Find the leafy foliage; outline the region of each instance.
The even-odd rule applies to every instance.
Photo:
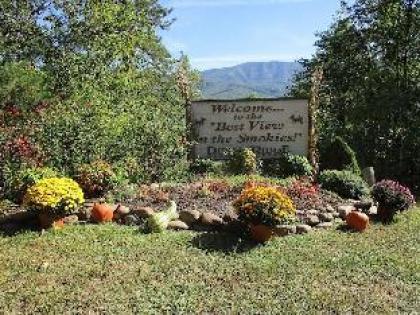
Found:
[[[369,189],[367,185],[361,177],[349,171],[325,170],[320,175],[318,179],[320,184],[322,188],[336,193],[343,198],[360,199],[369,195]]]
[[[340,137],[335,137],[331,143],[327,144],[321,149],[320,160],[320,168],[323,170],[329,169],[330,170],[347,170],[352,172],[357,175],[361,175],[361,171],[355,153],[347,143]]]
[[[415,201],[413,196],[410,191],[407,187],[403,186],[397,182],[390,180],[383,180],[373,186],[372,191],[372,195],[379,204],[381,208],[393,213],[406,210],[413,205]]]
[[[275,225],[293,219],[296,210],[291,199],[285,194],[273,187],[261,186],[252,186],[243,190],[241,194],[233,205],[239,215],[239,219],[247,223],[258,224]]]
[[[15,98],[17,108],[31,108],[23,115],[14,109],[0,108],[0,117],[15,115],[3,121],[1,127],[5,131],[0,138],[0,146],[17,142],[25,151],[24,158],[30,155],[32,164],[46,164],[73,175],[80,165],[99,159],[107,160],[111,163],[122,163],[127,156],[132,157],[141,165],[137,174],[132,176],[137,180],[150,181],[164,180],[182,177],[186,170],[185,111],[183,98],[177,85],[176,70],[177,65],[160,41],[157,31],[167,28],[171,22],[168,16],[170,12],[155,0],[124,3],[109,0],[100,2],[86,1],[31,0],[23,2],[0,1],[1,20],[0,47],[0,65],[4,66],[5,78],[13,78],[22,67],[28,74],[28,79],[22,78],[25,84],[14,85],[8,84],[0,88],[1,104],[10,103],[10,99]],[[23,158],[5,154],[5,160],[23,164]],[[28,91],[20,99],[15,91],[20,91],[28,85],[34,92]],[[41,110],[35,110],[40,99],[44,105]],[[29,150],[36,151],[37,154],[25,154]],[[40,81],[32,80],[32,77],[42,77]]]
[[[190,171],[194,174],[202,174],[211,173],[216,175],[220,175],[223,174],[224,166],[223,162],[218,161],[214,161],[210,159],[195,159],[190,165]]]
[[[329,30],[318,35],[317,51],[313,58],[302,62],[305,71],[298,76],[292,94],[296,96],[308,95],[310,83],[310,75],[317,66],[323,67],[324,76],[321,88],[320,105],[318,118],[321,143],[326,143],[335,136],[342,136],[356,152],[362,166],[373,166],[383,178],[395,178],[415,189],[419,189],[420,159],[420,128],[420,108],[417,103],[420,98],[419,80],[420,81],[420,11],[417,0],[394,0],[388,1],[356,0],[349,6],[345,0],[337,19]]]
[[[247,148],[239,148],[241,149],[236,149],[231,152],[229,156],[227,168],[231,172],[238,175],[241,174],[245,175],[249,175],[257,173],[258,161],[255,153],[251,149]]]
[[[22,202],[24,196],[28,188],[40,181],[40,180],[50,178],[58,177],[59,174],[54,170],[50,168],[46,167],[35,167],[31,168],[27,168],[19,171],[14,178],[11,179],[10,185],[6,185],[9,187],[7,197],[14,201],[18,203]]]
[[[279,158],[275,159],[267,160],[263,162],[263,169],[264,173],[270,176],[274,176],[278,177],[285,178],[292,176],[312,176],[313,169],[306,157],[297,155],[293,155],[289,153],[285,153]]]
[[[108,163],[104,161],[99,160],[88,164],[81,165],[78,169],[76,175],[76,180],[81,186],[86,195],[90,197],[95,197],[102,196],[116,186],[117,182],[117,177],[112,168]]]
[[[41,180],[28,189],[24,197],[24,204],[30,209],[38,212],[43,211],[51,214],[52,215],[61,214],[65,215],[71,213],[84,203],[84,198],[83,191],[77,183],[71,179],[67,178],[48,178]]]

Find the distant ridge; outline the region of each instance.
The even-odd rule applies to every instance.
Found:
[[[294,62],[283,62],[273,61],[271,62],[256,62],[244,63],[236,66],[217,69],[206,70],[202,72],[202,81],[201,85],[202,99],[231,99],[252,97],[271,98],[283,97],[287,92],[287,88],[291,84],[294,74],[302,70],[301,64]]]

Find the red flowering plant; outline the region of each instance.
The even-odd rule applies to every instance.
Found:
[[[284,188],[285,193],[291,198],[297,207],[297,208],[302,210],[305,209],[320,208],[322,205],[322,200],[319,185],[310,181],[309,179],[303,179],[296,180],[288,187]]]

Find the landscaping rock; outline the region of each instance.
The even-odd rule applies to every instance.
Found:
[[[78,217],[80,221],[90,221],[92,209],[93,205],[92,207],[85,207],[81,208],[77,214]]]
[[[372,201],[359,201],[361,202],[356,202],[354,205],[355,208],[362,211],[362,212],[366,212],[372,207],[373,203]]]
[[[118,205],[115,210],[114,215],[117,214],[121,217],[122,217],[129,214],[131,211],[129,207],[122,205]]]
[[[351,211],[355,211],[357,209],[352,205],[342,205],[337,208],[340,218],[345,219],[347,216]]]
[[[219,226],[223,224],[223,219],[218,216],[217,215],[210,212],[204,212],[201,216],[200,220],[201,224],[209,226]]]
[[[130,226],[138,225],[139,224],[139,220],[137,216],[133,215],[129,214],[131,215],[126,215],[124,218],[124,224]]]
[[[320,224],[316,225],[316,228],[325,229],[330,228],[334,225],[333,224],[332,222],[321,222],[323,223],[318,223]]]
[[[67,216],[63,218],[63,222],[66,224],[74,224],[78,222],[79,220],[79,219],[78,215],[71,215]]]
[[[168,227],[169,230],[188,230],[189,228],[189,227],[185,222],[178,220],[174,221],[169,222]]]
[[[378,210],[377,206],[373,206],[368,210],[368,214],[371,215],[377,215],[378,211]]]
[[[309,210],[305,213],[308,215],[316,216],[320,213],[319,210],[313,209]]]
[[[297,233],[296,232],[296,226],[290,225],[279,225],[274,228],[274,234],[277,236],[285,236],[289,235]]]
[[[134,209],[132,210],[132,214],[134,214],[141,218],[148,218],[152,216],[155,212],[152,208],[148,207],[140,207],[136,209]]]
[[[315,226],[320,223],[320,220],[318,216],[314,215],[310,215],[305,218],[305,223],[311,226]]]
[[[305,215],[305,211],[301,210],[296,210],[296,216],[301,216]]]
[[[330,205],[327,205],[325,209],[326,212],[330,213],[334,213],[335,211],[334,207]]]
[[[296,233],[299,234],[304,234],[309,233],[312,229],[312,227],[308,225],[302,224],[301,225],[297,225],[296,228]]]
[[[201,214],[199,211],[195,210],[184,210],[179,213],[179,219],[188,225],[191,225],[197,222],[200,218]]]
[[[335,212],[333,213],[332,214],[334,218],[339,218],[340,216],[339,212]]]
[[[223,218],[224,222],[231,223],[229,222],[237,221],[238,219],[238,215],[235,211],[231,209],[232,210],[230,210],[225,214]]]
[[[319,219],[323,222],[330,222],[334,220],[334,216],[330,213],[322,213],[319,215]]]

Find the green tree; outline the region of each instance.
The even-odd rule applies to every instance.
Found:
[[[59,101],[53,103],[37,120],[38,130],[30,137],[43,149],[44,162],[72,173],[78,165],[97,159],[118,162],[128,156],[135,157],[142,166],[143,180],[163,180],[179,174],[183,169],[185,162],[185,147],[182,142],[185,135],[185,108],[176,78],[176,61],[170,55],[162,43],[158,31],[169,27],[172,21],[169,17],[170,10],[162,6],[157,0],[106,1],[50,0],[36,0],[20,1],[0,0],[0,26],[0,63],[7,64],[18,62],[27,62],[49,77],[51,91]]]
[[[317,66],[323,66],[324,78],[321,89],[321,101],[318,120],[321,134],[321,144],[327,142],[332,136],[342,136],[356,151],[362,165],[372,165],[376,167],[380,177],[394,177],[413,186],[419,182],[420,166],[420,109],[418,101],[420,97],[420,24],[420,4],[418,0],[356,0],[351,6],[342,1],[342,8],[338,18],[328,31],[318,35],[317,50],[312,59],[303,62],[306,70],[296,78],[296,83],[291,93],[295,95],[304,94],[308,92],[310,72]]]

